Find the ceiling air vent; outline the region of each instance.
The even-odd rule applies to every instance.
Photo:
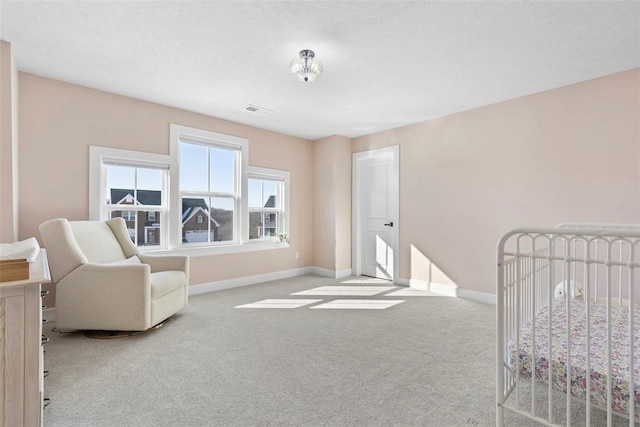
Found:
[[[246,105],[243,109],[249,112],[264,116],[270,115],[273,111],[267,109],[262,107],[257,106],[250,104]]]

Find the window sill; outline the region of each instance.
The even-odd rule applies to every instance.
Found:
[[[173,248],[158,250],[141,250],[141,253],[153,255],[187,255],[191,257],[198,257],[229,254],[244,253],[288,248],[290,245],[284,242],[248,242],[250,243],[213,246],[206,247],[202,246]]]

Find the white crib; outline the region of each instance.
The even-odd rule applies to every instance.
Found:
[[[496,426],[505,426],[505,415],[513,413],[548,426],[591,425],[595,426],[632,425],[640,420],[640,307],[640,225],[567,224],[554,228],[537,228],[517,229],[506,234],[498,244],[497,303],[497,405]]]

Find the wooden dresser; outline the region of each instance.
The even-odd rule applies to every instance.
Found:
[[[43,398],[44,381],[43,360],[42,310],[41,284],[50,282],[50,275],[45,251],[41,250],[36,260],[29,265],[29,279],[0,283],[0,425],[9,427],[22,426],[28,427],[42,425]]]

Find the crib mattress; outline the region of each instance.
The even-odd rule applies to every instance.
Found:
[[[567,393],[567,313],[565,300],[554,301],[549,317],[549,308],[545,307],[536,314],[535,325],[535,379],[548,384],[549,378],[549,321],[552,327],[551,338],[552,353],[551,368],[552,385],[554,389]],[[613,306],[611,310],[612,335],[611,340],[611,360],[612,410],[624,414],[629,413],[629,308]],[[591,403],[601,408],[607,408],[607,306],[600,304],[590,304],[591,344],[590,367]],[[573,396],[586,399],[587,364],[586,343],[586,308],[583,301],[572,301],[570,312],[571,328],[570,340],[571,358],[570,391]],[[517,354],[520,361],[520,375],[525,378],[532,378],[532,322],[528,322],[521,330],[519,346]],[[636,417],[640,416],[640,309],[634,312],[634,355],[635,411]],[[515,339],[508,343],[508,363],[511,370],[516,370],[516,343]]]

